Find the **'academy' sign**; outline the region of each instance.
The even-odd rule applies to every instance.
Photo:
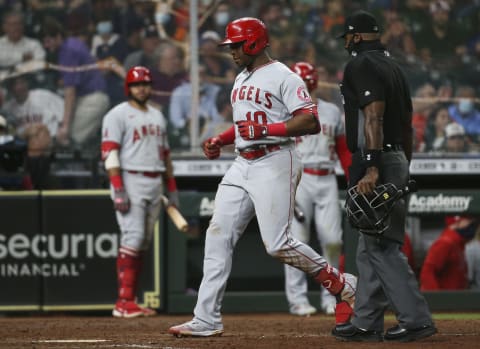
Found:
[[[436,195],[432,195],[422,196],[414,193],[410,196],[409,205],[409,213],[428,212],[464,212],[468,210],[473,199],[473,196],[459,195],[445,195],[442,193]]]

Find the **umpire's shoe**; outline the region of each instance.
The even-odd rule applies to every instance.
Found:
[[[343,341],[366,342],[381,342],[383,339],[382,333],[377,331],[371,330],[367,330],[359,328],[350,323],[347,323],[342,325],[337,325],[332,331],[332,335],[337,339]]]
[[[436,327],[432,324],[427,324],[429,325],[425,325],[415,328],[411,329],[407,329],[397,325],[387,330],[384,337],[386,341],[405,342],[409,342],[414,341],[434,335],[437,331]]]

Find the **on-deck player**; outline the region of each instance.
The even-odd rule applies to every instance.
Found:
[[[228,45],[233,59],[238,66],[244,68],[237,76],[231,94],[231,100],[235,125],[223,133],[204,142],[203,149],[208,159],[216,159],[220,154],[222,146],[235,143],[238,156],[221,181],[215,199],[215,209],[206,234],[203,276],[192,320],[170,328],[168,332],[177,336],[208,336],[221,335],[223,331],[221,312],[222,301],[231,268],[234,247],[252,218],[256,216],[266,250],[271,256],[302,270],[329,289],[338,299],[339,318],[337,323],[349,321],[354,300],[356,278],[348,273],[344,275],[328,264],[326,260],[307,245],[300,242],[291,235],[290,226],[293,214],[295,192],[301,169],[301,164],[294,147],[293,137],[320,132],[320,127],[316,107],[300,77],[283,64],[271,59],[265,49],[268,45],[268,34],[264,23],[254,18],[241,18],[227,24],[226,37],[219,45]]]
[[[161,208],[160,196],[163,192],[163,185],[167,186],[170,201],[178,206],[178,197],[166,131],[166,121],[162,113],[147,103],[150,97],[152,81],[150,72],[146,67],[137,66],[128,70],[125,81],[125,91],[129,101],[118,104],[104,116],[102,131],[102,156],[110,179],[112,196],[121,233],[121,240],[117,260],[118,298],[112,316],[127,318],[155,315],[152,309],[141,307],[136,302],[136,292],[142,261],[143,252],[149,248],[155,224],[158,218]]]
[[[333,104],[318,98],[316,100],[318,114],[321,118],[321,132],[297,137],[296,142],[303,166],[303,172],[295,197],[296,204],[305,217],[303,223],[296,219],[292,221],[292,235],[302,242],[308,243],[310,239],[310,229],[313,218],[318,238],[322,247],[323,255],[329,264],[338,267],[342,243],[341,213],[338,198],[338,187],[334,169],[337,156],[348,179],[348,168],[351,163],[351,154],[347,149],[342,115],[339,108]],[[285,264],[285,282],[286,294],[292,314],[303,316],[312,314],[316,312],[316,308],[311,305],[307,296],[307,280],[304,272]],[[291,69],[303,79],[311,95],[317,87],[318,77],[316,69],[308,62],[296,62]],[[321,301],[322,312],[333,315],[336,302],[334,297],[324,288],[322,288]]]

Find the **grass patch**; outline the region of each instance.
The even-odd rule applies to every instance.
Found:
[[[437,313],[432,313],[432,316],[434,320],[480,320],[480,312],[459,313],[455,312],[441,312]],[[395,316],[391,313],[387,313],[385,317],[386,319],[391,320],[395,320]]]
[[[433,313],[432,315],[434,320],[480,320],[480,312],[474,312],[470,313]]]

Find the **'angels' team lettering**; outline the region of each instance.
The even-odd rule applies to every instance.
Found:
[[[232,104],[236,102],[238,96],[238,100],[244,100],[253,101],[257,104],[263,104],[266,108],[270,109],[272,106],[272,102],[271,100],[272,94],[266,91],[262,92],[261,89],[254,86],[247,86],[245,85],[233,90],[232,97]]]

